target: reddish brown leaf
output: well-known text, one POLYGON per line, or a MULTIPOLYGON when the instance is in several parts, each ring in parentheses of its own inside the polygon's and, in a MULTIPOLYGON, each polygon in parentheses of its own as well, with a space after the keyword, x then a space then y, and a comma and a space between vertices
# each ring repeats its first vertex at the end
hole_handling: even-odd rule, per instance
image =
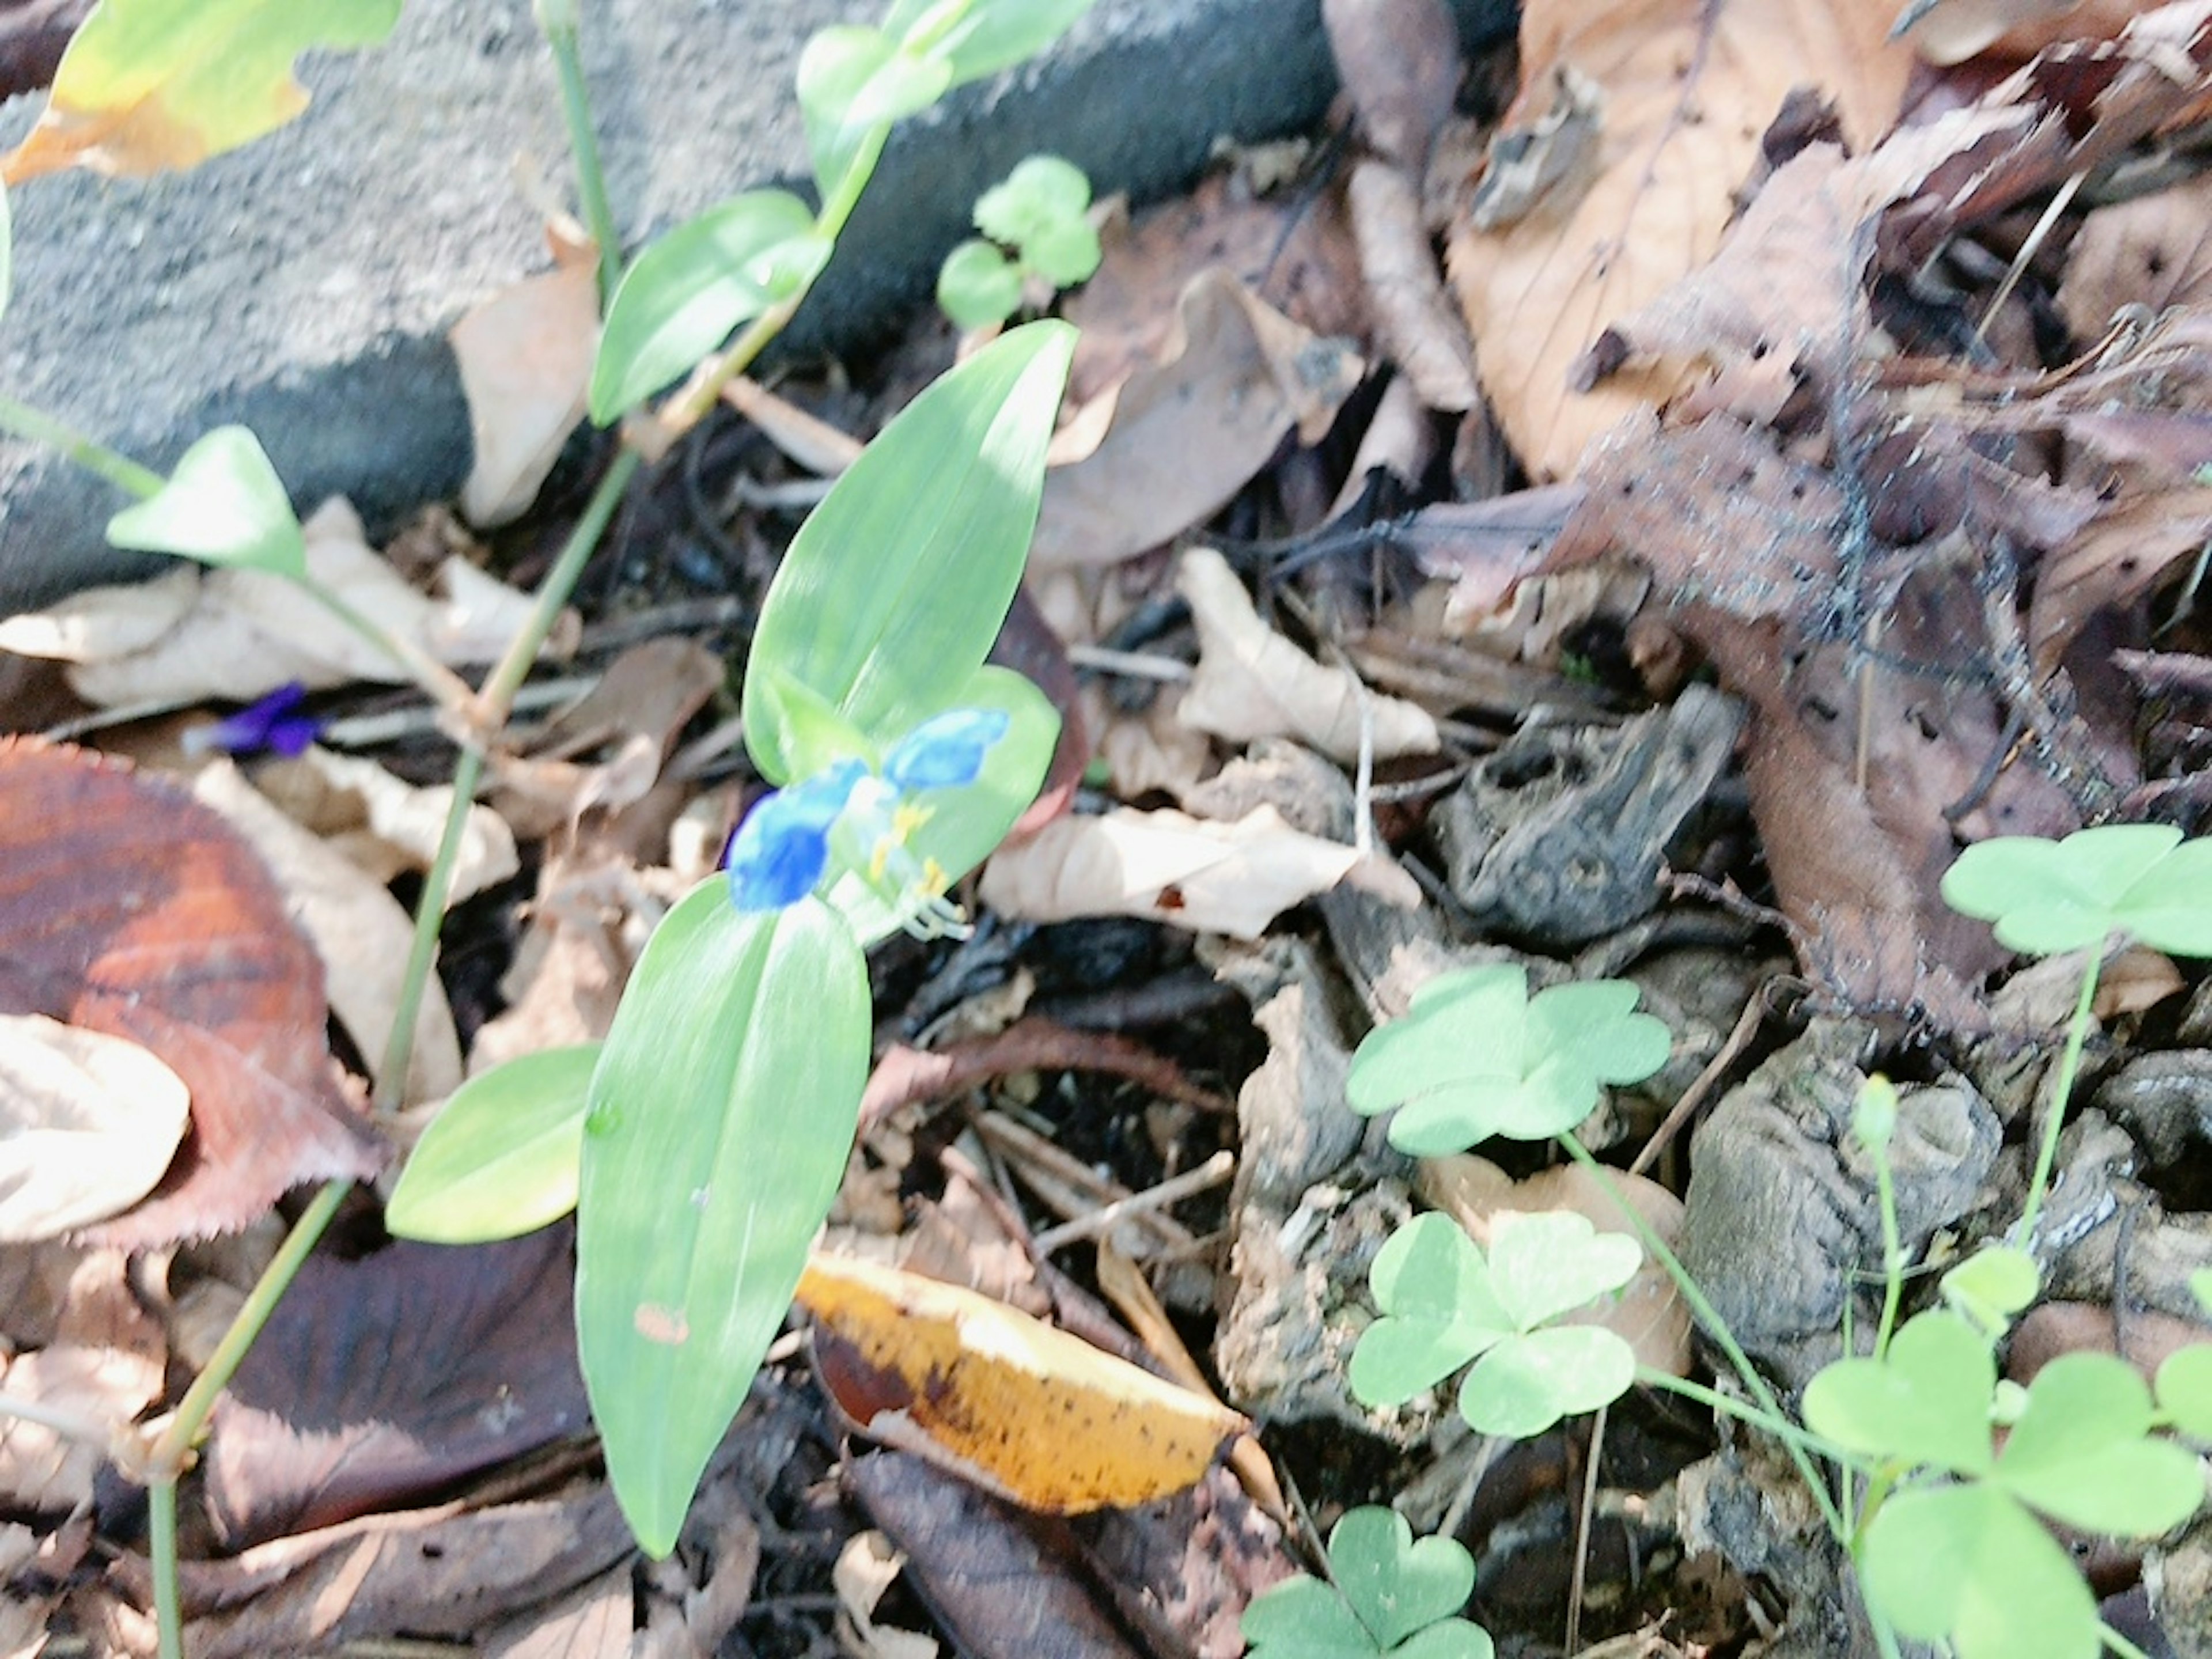
POLYGON ((582 1428, 588 1418, 570 1316, 569 1229, 557 1226, 514 1241, 461 1249, 398 1243, 357 1261, 312 1257, 264 1330, 217 1407, 207 1466, 210 1504, 222 1539, 229 1547, 339 1522, 426 1492, 582 1428))
POLYGON ((382 1147, 348 1103, 327 1051, 322 969, 254 854, 222 819, 174 785, 74 748, 13 739, 0 746, 0 1012, 37 1013, 137 1041, 163 1060, 191 1091, 192 1127, 164 1181, 137 1207, 94 1231, 100 1243, 132 1249, 235 1230, 262 1214, 280 1194, 301 1182, 368 1176, 382 1163, 382 1147))

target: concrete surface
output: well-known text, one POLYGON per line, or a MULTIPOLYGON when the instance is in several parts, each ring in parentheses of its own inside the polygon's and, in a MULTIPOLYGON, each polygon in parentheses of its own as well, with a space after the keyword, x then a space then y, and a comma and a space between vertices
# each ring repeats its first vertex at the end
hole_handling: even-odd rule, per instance
MULTIPOLYGON (((160 469, 209 427, 240 420, 258 432, 303 510, 337 490, 351 495, 375 530, 422 501, 455 493, 470 464, 466 414, 442 331, 470 303, 546 263, 535 215, 514 185, 516 157, 531 157, 565 194, 568 174, 554 76, 526 0, 409 0, 390 43, 364 54, 309 57, 301 69, 315 101, 299 122, 187 174, 140 183, 73 174, 31 182, 15 193, 15 295, 0 330, 0 386, 160 469)), ((902 128, 796 334, 831 346, 855 339, 928 289, 938 259, 963 234, 974 198, 1027 152, 1051 149, 1084 167, 1101 191, 1126 188, 1140 200, 1173 191, 1200 170, 1217 135, 1257 139, 1312 124, 1336 84, 1315 0, 1102 0, 1054 51, 902 128)), ((741 188, 806 173, 791 82, 803 40, 822 23, 869 19, 881 8, 846 0, 586 0, 584 21, 588 70, 616 211, 631 245, 741 188)), ((150 566, 101 540, 119 492, 28 446, 0 439, 0 615, 150 566)), ((1511 0, 1455 0, 1470 43, 1511 27, 1511 0)), ((0 139, 12 144, 37 113, 34 99, 0 110, 0 139)))

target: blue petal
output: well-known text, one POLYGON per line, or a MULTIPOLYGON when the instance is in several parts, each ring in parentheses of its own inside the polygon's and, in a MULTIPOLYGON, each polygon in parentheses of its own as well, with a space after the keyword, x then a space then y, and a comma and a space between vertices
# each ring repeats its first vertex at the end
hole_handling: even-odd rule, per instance
POLYGON ((220 720, 189 730, 184 738, 185 751, 194 754, 212 750, 237 755, 249 755, 266 750, 296 757, 320 733, 321 721, 294 712, 305 697, 305 687, 297 681, 287 683, 255 702, 220 720))
POLYGON ((979 775, 986 751, 1006 733, 1011 717, 1001 710, 957 709, 927 720, 898 743, 886 759, 883 775, 902 792, 969 784, 979 775))
POLYGON ((793 787, 772 793, 754 806, 732 838, 726 857, 732 901, 741 911, 782 908, 806 896, 820 881, 828 860, 827 836, 866 768, 859 761, 848 759, 793 787))

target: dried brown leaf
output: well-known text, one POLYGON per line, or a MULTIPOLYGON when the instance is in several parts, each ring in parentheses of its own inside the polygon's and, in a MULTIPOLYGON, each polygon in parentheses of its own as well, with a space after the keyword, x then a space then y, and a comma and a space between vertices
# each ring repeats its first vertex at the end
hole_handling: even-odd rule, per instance
MULTIPOLYGON (((60 1411, 118 1435, 161 1394, 166 1350, 158 1325, 142 1310, 128 1281, 126 1257, 120 1250, 103 1250, 86 1256, 73 1273, 53 1342, 37 1352, 18 1355, 0 1367, 0 1392, 60 1411)), ((10 1510, 61 1514, 90 1504, 95 1474, 106 1458, 107 1446, 65 1437, 50 1427, 10 1413, 0 1418, 0 1499, 10 1510)))
POLYGON ((190 1121, 188 1091, 173 1070, 137 1042, 29 1014, 0 1016, 0 1241, 20 1243, 51 1238, 114 1215, 143 1198, 166 1170, 190 1121))
POLYGON ((1537 122, 1552 102, 1555 66, 1568 65, 1603 88, 1603 129, 1595 175, 1581 192, 1553 191, 1516 221, 1487 232, 1462 224, 1451 235, 1449 265, 1474 338, 1483 385, 1531 475, 1541 481, 1571 473, 1588 441, 1631 412, 1664 402, 1692 378, 1690 365, 1671 362, 1617 377, 1589 392, 1569 391, 1569 371, 1607 328, 1700 266, 1717 248, 1734 209, 1733 193, 1750 178, 1761 136, 1794 88, 1815 85, 1832 97, 1851 142, 1867 144, 1893 121, 1911 62, 1910 50, 1885 39, 1894 12, 1886 0, 1656 0, 1595 9, 1565 0, 1540 0, 1522 12, 1522 96, 1505 118, 1508 129, 1537 122))
POLYGON ((258 857, 219 817, 172 783, 70 748, 15 740, 0 746, 0 1009, 37 1013, 137 1041, 161 1058, 191 1090, 193 1129, 153 1196, 97 1231, 101 1242, 137 1247, 235 1230, 259 1215, 284 1191, 301 1182, 374 1174, 382 1150, 343 1095, 323 1037, 326 1012, 320 962, 296 929, 258 857))
POLYGON ((1404 172, 1387 162, 1367 161, 1355 167, 1346 196, 1380 345, 1400 367, 1429 408, 1457 413, 1472 408, 1480 398, 1464 324, 1450 306, 1431 247, 1417 191, 1404 172))
POLYGON ((1322 15, 1337 70, 1370 142, 1379 154, 1418 178, 1436 132, 1450 113, 1462 69, 1456 21, 1444 0, 1322 0, 1322 15))
POLYGON ((569 434, 582 416, 600 328, 596 250, 550 237, 556 258, 555 270, 520 280, 476 306, 452 327, 449 337, 469 409, 475 458, 461 497, 462 512, 479 526, 505 524, 524 513, 556 460, 569 434))
POLYGON ((2095 210, 2086 216, 2069 248, 2067 269, 2057 296, 2059 310, 2077 339, 2087 341, 2101 337, 2124 307, 2142 305, 2155 313, 2179 305, 2203 308, 2212 297, 2212 179, 2200 178, 2154 194, 2095 210))

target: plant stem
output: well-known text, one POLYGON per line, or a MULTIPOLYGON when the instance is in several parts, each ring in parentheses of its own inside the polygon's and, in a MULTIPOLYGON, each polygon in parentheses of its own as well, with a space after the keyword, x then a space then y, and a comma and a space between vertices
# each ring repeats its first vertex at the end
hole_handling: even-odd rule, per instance
POLYGON ((539 6, 538 20, 555 61, 561 93, 563 115, 577 178, 580 203, 586 227, 598 247, 599 304, 604 313, 622 275, 621 251, 607 189, 581 64, 577 9, 571 5, 539 6))
POLYGON ((149 1486, 149 1558, 151 1562, 160 1659, 183 1659, 181 1610, 177 1570, 177 1474, 171 1471, 155 1479, 149 1486))
POLYGON ((166 478, 42 411, 0 393, 0 428, 54 448, 72 462, 103 477, 131 495, 143 499, 150 497, 165 487, 166 478))
POLYGON ((1847 1452, 1783 1417, 1776 1416, 1702 1384, 1645 1366, 1638 1366, 1637 1382, 1679 1395, 1782 1441, 1803 1446, 1809 1452, 1848 1465, 1854 1461, 1847 1452))
POLYGON ((1900 1303, 1904 1267, 1903 1250, 1895 1198, 1893 1173, 1885 1147, 1876 1157, 1876 1184, 1884 1252, 1884 1298, 1878 1325, 1875 1356, 1878 1360, 1887 1356, 1900 1303))
POLYGON ((337 592, 310 574, 293 577, 295 585, 359 636, 397 662, 442 708, 457 716, 465 713, 472 694, 466 682, 412 641, 392 632, 351 605, 337 592))
POLYGON ((106 1451, 115 1437, 108 1426, 91 1418, 35 1400, 0 1393, 0 1417, 19 1419, 40 1425, 66 1437, 106 1451))
POLYGON ((2047 1194, 2066 1109, 2090 1024, 2101 964, 2102 943, 2091 948, 2084 969, 2030 1183, 2027 1202, 2017 1227, 2014 1242, 2023 1250, 2030 1249, 2039 1212, 2047 1194))
MULTIPOLYGON (((1735 1370, 1765 1412, 1777 1421, 1789 1420, 1778 1398, 1676 1255, 1623 1194, 1609 1172, 1571 1133, 1555 1137, 1569 1155, 1596 1177, 1649 1252, 1659 1261, 1692 1310, 1695 1319, 1721 1348, 1735 1370)), ((1839 1539, 1844 1536, 1843 1518, 1808 1454, 1795 1437, 1784 1437, 1783 1443, 1826 1520, 1839 1539)))
POLYGON ((416 910, 410 946, 372 1108, 379 1116, 387 1115, 402 1105, 420 1007, 434 967, 453 877, 485 761, 483 750, 471 743, 461 748, 452 781, 453 796, 437 851, 428 872, 416 910))

